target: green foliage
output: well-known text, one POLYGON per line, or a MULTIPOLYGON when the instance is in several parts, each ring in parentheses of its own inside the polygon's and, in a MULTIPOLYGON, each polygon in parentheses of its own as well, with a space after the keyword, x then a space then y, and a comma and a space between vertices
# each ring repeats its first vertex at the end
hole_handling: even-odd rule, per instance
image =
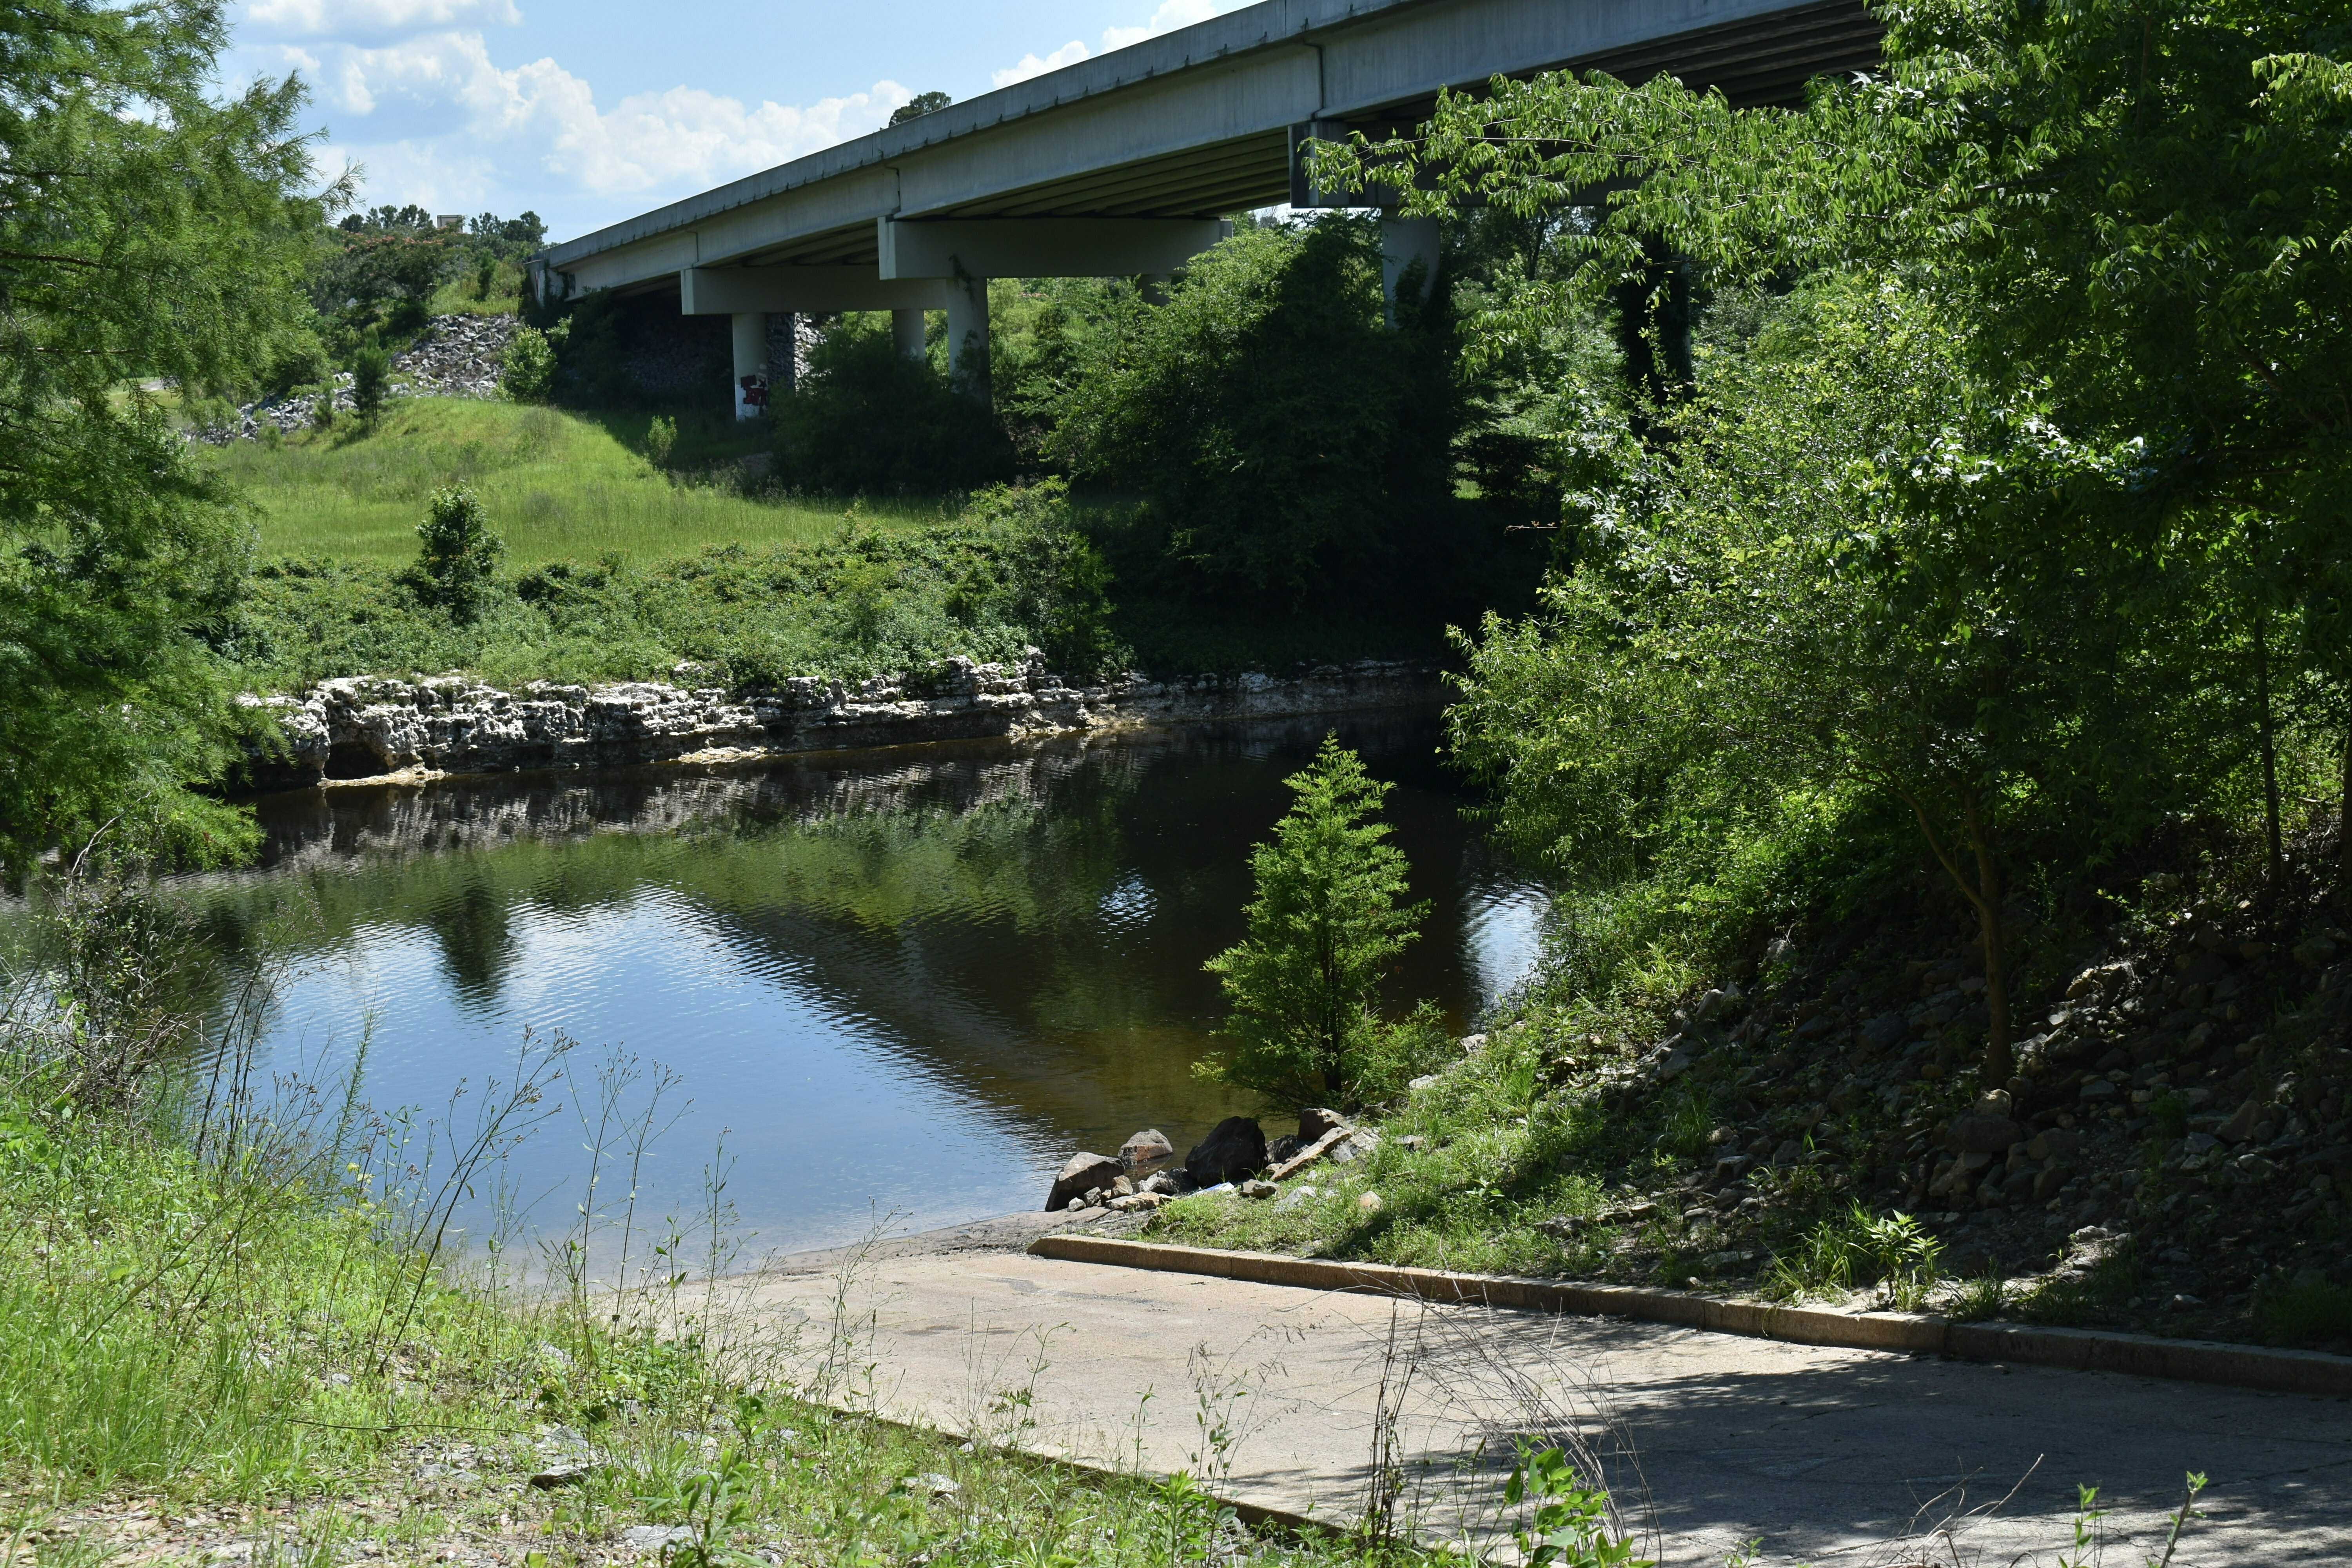
POLYGON ((2352 1338, 2352 1289, 2323 1279, 2271 1279, 2257 1289, 2253 1311, 2263 1342, 2278 1346, 2304 1346, 2352 1338))
POLYGON ((677 429, 675 419, 667 415, 655 416, 650 422, 646 439, 646 457, 654 467, 661 468, 666 466, 677 446, 677 429))
POLYGON ((1522 1563, 1531 1568, 1654 1568, 1650 1560, 1634 1558, 1633 1542, 1613 1519, 1607 1491, 1585 1484, 1561 1447, 1531 1451, 1524 1445, 1505 1488, 1504 1501, 1511 1509, 1532 1502, 1528 1524, 1513 1531, 1522 1563))
POLYGON ((378 343, 368 342, 361 344, 352 354, 350 367, 353 379, 352 392, 354 409, 363 422, 372 424, 382 416, 388 404, 390 393, 391 354, 378 343))
POLYGON ((2069 1327, 2095 1323, 2121 1312, 2144 1282, 2145 1271, 2137 1247, 2127 1242, 2112 1249, 2088 1268, 2078 1273, 2054 1277, 2037 1286, 2017 1304, 2021 1317, 2033 1322, 2069 1327))
POLYGON ((1775 1258, 1767 1280, 1769 1293, 1793 1301, 1813 1294, 1841 1294, 1863 1285, 1879 1285, 1888 1305, 1903 1310, 1916 1310, 1937 1280, 1942 1244, 1912 1215, 1895 1212, 1880 1217, 1855 1203, 1843 1213, 1820 1220, 1792 1250, 1775 1258))
POLYGON ((372 321, 380 307, 389 307, 385 324, 393 330, 412 330, 423 322, 425 306, 442 281, 465 264, 459 250, 436 230, 349 235, 332 247, 312 279, 313 303, 322 315, 346 314, 354 325, 372 321))
POLYGON ((546 334, 534 326, 519 326, 503 353, 499 388, 507 398, 519 403, 545 404, 552 399, 557 365, 555 352, 546 334))
POLYGON ((1145 496, 1152 507, 1150 548, 1195 585, 1297 603, 1318 584, 1377 580, 1406 561, 1446 562, 1468 523, 1453 504, 1451 447, 1457 425, 1450 304, 1442 273, 1425 303, 1401 308, 1398 331, 1383 325, 1376 226, 1332 216, 1307 226, 1248 229, 1197 258, 1164 306, 1122 295, 1086 345, 1044 451, 1074 476, 1145 496))
POLYGON ((893 125, 900 124, 950 106, 953 100, 950 95, 942 91, 933 90, 915 94, 905 103, 894 110, 887 123, 893 125))
POLYGON ((785 485, 824 495, 891 495, 969 490, 1013 477, 1012 445, 986 405, 959 390, 929 363, 900 355, 891 336, 889 315, 877 312, 852 318, 826 334, 811 353, 806 375, 793 392, 771 405, 776 426, 774 474, 785 485))
POLYGON ((1965 1323, 1987 1321, 2000 1315, 2010 1304, 2006 1281, 1997 1270, 1990 1270, 1962 1282, 1958 1290, 1945 1305, 1945 1313, 1953 1321, 1965 1323))
MULTIPOLYGON (((1525 225, 1555 218, 1565 193, 1610 185, 1607 207, 1569 236, 1566 268, 1496 291, 1479 314, 1481 353, 1496 357, 1650 275, 1660 240, 1732 289, 1837 275, 1884 278, 1946 326, 1938 353, 1969 406, 1938 442, 1872 462, 1894 508, 1947 537, 1913 576, 2006 658, 1953 647, 1952 699, 1975 679, 1987 732, 1956 730, 1940 831, 1924 795, 1916 813, 1979 910, 2000 902, 1990 879, 2015 848, 2012 792, 2022 775, 2044 792, 2062 776, 2009 723, 2042 707, 2041 734, 2098 763, 2085 778, 2097 801, 2072 805, 2088 846, 2166 803, 2114 799, 2137 757, 2200 805, 2222 802, 2210 752, 2233 746, 2263 805, 2273 866, 2279 861, 2281 727, 2352 721, 2352 544, 2344 521, 2352 503, 2352 325, 2334 305, 2352 286, 2352 252, 2312 239, 2352 224, 2339 152, 2352 118, 2342 46, 2347 6, 2144 10, 2112 0, 2061 8, 1909 0, 1888 7, 1884 73, 1815 85, 1804 107, 1742 110, 1660 76, 1635 89, 1602 77, 1538 79, 1444 100, 1423 137, 1330 151, 1317 177, 1339 184, 1377 177, 1433 211, 1473 198, 1525 225), (2194 691, 2205 709, 2195 736, 2121 737, 2109 721, 2194 691)), ((1886 612, 1916 613, 1917 601, 1889 597, 1886 612)))
POLYGON ((236 855, 252 840, 245 816, 191 789, 219 776, 245 726, 226 672, 204 641, 234 603, 250 524, 142 393, 117 400, 116 388, 158 377, 190 393, 217 395, 252 383, 308 330, 299 272, 319 223, 297 82, 262 81, 225 102, 210 98, 226 26, 215 6, 179 0, 115 7, 79 0, 33 0, 0 16, 0 251, 9 256, 7 327, 0 341, 0 880, 15 882, 45 850, 103 836, 98 852, 209 861, 236 855))
MULTIPOLYGON (((667 473, 652 469, 643 456, 653 416, 625 409, 590 416, 502 401, 413 396, 397 399, 363 439, 295 432, 278 452, 245 441, 206 452, 203 463, 251 499, 258 512, 262 552, 280 555, 328 554, 348 563, 404 564, 415 551, 415 525, 429 495, 454 483, 471 487, 499 521, 518 566, 614 553, 641 564, 730 542, 755 549, 779 542, 808 542, 839 530, 843 510, 770 492, 748 496, 733 480, 742 458, 757 450, 764 432, 743 429, 722 402, 668 414, 677 431, 667 473)), ((939 522, 946 514, 934 498, 860 507, 869 525, 887 529, 939 522)))
POLYGON ((1286 1105, 1358 1100, 1380 1023, 1375 1008, 1380 980, 1416 932, 1426 904, 1398 906, 1407 886, 1405 857, 1386 840, 1391 827, 1375 819, 1390 786, 1370 778, 1357 755, 1328 735, 1314 764, 1286 781, 1297 798, 1276 828, 1275 837, 1251 854, 1255 895, 1245 909, 1248 936, 1208 962, 1233 1008, 1223 1028, 1237 1046, 1200 1070, 1286 1105))
POLYGON ((481 502, 469 489, 459 485, 436 492, 428 501, 426 520, 416 527, 421 548, 411 577, 424 598, 446 610, 456 624, 469 625, 478 617, 505 547, 502 540, 490 528, 481 502))
POLYGON ((953 657, 1019 664, 1028 647, 1043 647, 1055 668, 1083 676, 1118 667, 1124 651, 1113 635, 1101 563, 1072 525, 1058 486, 1024 490, 984 492, 958 521, 888 531, 853 523, 815 541, 759 549, 726 544, 692 556, 635 564, 618 555, 547 563, 507 580, 474 576, 470 616, 461 619, 428 574, 419 594, 393 591, 398 577, 383 567, 319 558, 267 560, 256 570, 245 606, 222 643, 254 684, 287 688, 352 670, 466 670, 496 682, 664 679, 681 658, 703 662, 715 679, 760 688, 803 675, 852 679, 908 674, 919 684, 953 657))
MULTIPOLYGON (((1841 795, 1897 808, 1970 906, 1990 952, 1988 1075, 2007 1078, 2007 986, 1996 912, 2007 896, 2003 865, 2025 837, 2064 822, 2078 854, 2126 841, 2174 809, 2212 765, 2186 690, 2161 679, 2174 659, 2170 627, 2136 612, 2158 587, 2140 563, 2099 555, 2033 495, 2008 489, 1991 457, 2047 445, 2040 430, 1989 409, 1961 355, 1962 335, 1932 307, 1890 280, 1835 279, 1797 291, 1741 356, 1707 365, 1686 408, 1663 423, 1678 433, 1644 510, 1611 529, 1607 551, 1548 587, 1544 618, 1514 626, 1490 616, 1451 723, 1463 759, 1497 785, 1506 833, 1591 889, 1625 884, 1685 857, 1691 835, 1720 845, 1841 795)), ((2100 458, 2053 453, 2050 465, 2096 474, 2100 458)))

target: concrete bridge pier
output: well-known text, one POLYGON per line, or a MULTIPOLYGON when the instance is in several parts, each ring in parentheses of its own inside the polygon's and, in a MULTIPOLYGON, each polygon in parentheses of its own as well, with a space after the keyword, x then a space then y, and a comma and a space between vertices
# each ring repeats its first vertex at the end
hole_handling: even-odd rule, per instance
POLYGON ((990 320, 987 279, 965 276, 953 279, 948 295, 947 330, 951 383, 969 395, 985 401, 990 394, 990 320))
POLYGON ((898 309, 891 311, 894 345, 902 356, 915 360, 921 360, 927 357, 927 334, 926 313, 922 310, 898 309))
POLYGON ((1416 300, 1425 293, 1438 268, 1440 257, 1440 223, 1433 217, 1401 218, 1383 216, 1381 222, 1381 261, 1384 304, 1388 326, 1395 327, 1398 289, 1408 270, 1416 260, 1423 264, 1416 300))
POLYGON ((987 280, 994 277, 1167 277, 1230 234, 1230 226, 1214 219, 1104 218, 919 219, 884 216, 877 224, 877 278, 883 282, 935 279, 946 290, 951 374, 961 389, 984 400, 989 395, 987 372, 989 338, 987 280))
POLYGON ((768 324, 772 315, 883 310, 891 311, 898 345, 906 350, 910 331, 914 354, 922 353, 924 311, 949 306, 951 289, 940 279, 879 280, 867 269, 848 266, 686 268, 679 272, 680 309, 687 315, 730 315, 736 417, 754 418, 764 413, 772 385, 779 382, 789 388, 792 367, 777 372, 770 364, 768 324), (745 377, 756 378, 749 388, 745 377))
POLYGON ((769 393, 768 312, 762 311, 730 311, 735 416, 738 421, 761 416, 767 411, 769 393))

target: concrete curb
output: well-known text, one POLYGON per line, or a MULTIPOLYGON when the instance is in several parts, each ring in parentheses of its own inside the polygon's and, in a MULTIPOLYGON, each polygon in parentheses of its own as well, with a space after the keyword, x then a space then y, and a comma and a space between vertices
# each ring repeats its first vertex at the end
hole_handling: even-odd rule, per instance
POLYGON ((1032 1255, 1072 1261, 1188 1273, 1314 1289, 1395 1295, 1541 1312, 1616 1317, 1799 1343, 2117 1373, 2321 1396, 2352 1397, 2352 1357, 2093 1331, 1952 1322, 1936 1316, 1787 1307, 1670 1290, 1480 1275, 1058 1234, 1041 1237, 1027 1248, 1032 1255))

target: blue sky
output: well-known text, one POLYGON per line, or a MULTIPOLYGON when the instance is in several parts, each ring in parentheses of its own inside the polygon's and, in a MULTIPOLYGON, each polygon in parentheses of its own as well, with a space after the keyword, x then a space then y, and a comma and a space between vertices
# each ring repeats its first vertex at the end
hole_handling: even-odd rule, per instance
POLYGON ((862 0, 640 4, 580 0, 239 0, 225 86, 298 69, 312 89, 312 122, 325 130, 321 168, 363 164, 365 205, 415 203, 436 212, 539 212, 559 239, 876 129, 912 93, 938 89, 961 99, 1237 7, 1245 0, 862 0))

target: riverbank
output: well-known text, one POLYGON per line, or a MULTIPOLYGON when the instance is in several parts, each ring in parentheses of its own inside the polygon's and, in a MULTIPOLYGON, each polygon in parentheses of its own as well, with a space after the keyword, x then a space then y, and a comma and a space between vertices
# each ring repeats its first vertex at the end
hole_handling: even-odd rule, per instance
POLYGON ((512 692, 460 676, 411 679, 375 676, 330 679, 292 696, 247 700, 275 716, 285 744, 281 754, 257 760, 246 786, 260 792, 341 783, 420 782, 450 774, 673 762, 741 762, 770 755, 952 741, 1093 733, 1184 722, 1334 715, 1439 704, 1445 689, 1434 667, 1395 660, 1324 666, 1285 678, 1255 672, 1158 680, 1132 674, 1097 684, 1077 683, 1050 669, 1034 648, 1018 663, 982 663, 957 655, 929 677, 877 677, 858 683, 802 676, 751 693, 651 682, 567 686, 539 682, 512 692))
POLYGON ((1241 1194, 1180 1197, 1154 1215, 1152 1237, 1205 1246, 1412 1266, 1932 1310, 1957 1321, 2120 1329, 2174 1337, 2352 1352, 2352 942, 2326 897, 2333 843, 2297 844, 2271 890, 2143 868, 2126 897, 2017 905, 2012 1006, 2030 1025, 2008 1082, 1980 1082, 1973 1050, 1985 1027, 1982 968, 1948 939, 1949 921, 1889 893, 1857 912, 1818 910, 1668 992, 1597 998, 1541 979, 1462 1042, 1461 1058, 1365 1117, 1376 1138, 1355 1163, 1316 1162, 1241 1194))
MULTIPOLYGON (((667 1259, 640 1275, 610 1259, 619 1236, 593 1233, 600 1279, 556 1236, 530 1270, 552 1269, 551 1287, 529 1287, 510 1259, 537 1251, 522 1235, 490 1253, 450 1228, 452 1194, 546 1122, 569 1093, 556 1052, 526 1056, 478 1089, 484 1120, 461 1127, 373 1117, 333 1094, 285 1082, 258 1099, 248 1073, 173 1087, 170 1071, 103 1079, 22 1007, 7 1014, 0 1114, 0 1561, 217 1564, 458 1563, 470 1568, 576 1568, 621 1563, 808 1564, 1057 1563, 1134 1566, 1209 1554, 1232 1564, 1365 1562, 1367 1554, 1333 1535, 1254 1532, 1192 1479, 1068 1468, 1023 1423, 1019 1367, 991 1395, 1003 1418, 976 1442, 895 1423, 877 1408, 871 1333, 849 1294, 869 1263, 856 1248, 837 1261, 839 1310, 793 1321, 756 1321, 736 1311, 727 1286, 680 1269, 680 1236, 634 1235, 636 1256, 667 1259)), ((1402 1541, 1369 1554, 1402 1565, 1434 1558, 1402 1541)))

